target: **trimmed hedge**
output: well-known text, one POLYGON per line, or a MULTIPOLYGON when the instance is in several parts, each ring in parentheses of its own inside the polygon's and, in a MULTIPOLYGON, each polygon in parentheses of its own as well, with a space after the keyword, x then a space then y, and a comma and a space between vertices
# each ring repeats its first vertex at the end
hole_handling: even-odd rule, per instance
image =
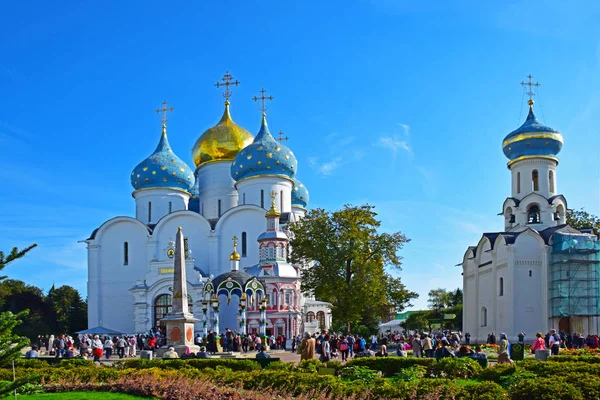
POLYGON ((552 356, 548 358, 548 361, 555 362, 576 362, 592 364, 600 364, 600 356, 588 356, 562 355, 557 356, 552 356))
POLYGON ((405 368, 409 368, 416 365, 424 366, 429 368, 436 364, 436 360, 431 358, 417 358, 395 357, 362 357, 358 358, 355 358, 345 364, 347 366, 361 366, 366 367, 375 371, 381 371, 385 377, 391 377, 405 368))
POLYGON ((127 369, 129 368, 140 369, 154 368, 169 369, 195 368, 200 370, 209 368, 214 370, 218 367, 227 368, 233 371, 255 371, 263 368, 258 363, 249 359, 234 359, 212 358, 210 359, 156 359, 152 360, 142 359, 132 359, 115 362, 114 366, 118 369, 127 369))

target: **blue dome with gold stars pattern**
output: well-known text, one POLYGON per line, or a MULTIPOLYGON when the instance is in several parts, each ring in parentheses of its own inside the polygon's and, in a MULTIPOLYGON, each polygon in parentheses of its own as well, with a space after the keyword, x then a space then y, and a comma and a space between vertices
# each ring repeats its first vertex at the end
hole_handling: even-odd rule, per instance
POLYGON ((533 108, 533 101, 529 100, 530 109, 528 115, 522 126, 507 135, 503 141, 503 151, 506 157, 510 159, 509 165, 520 160, 528 158, 547 158, 557 160, 556 156, 561 150, 563 143, 563 136, 556 130, 540 123, 534 113, 533 108))
POLYGON ((294 186, 291 193, 292 205, 299 207, 306 208, 309 201, 309 194, 307 189, 298 179, 294 179, 294 186))
POLYGON ((261 127, 253 142, 238 153, 233 162, 231 168, 231 175, 234 180, 239 181, 252 177, 263 176, 275 176, 284 177, 292 179, 296 173, 297 167, 297 161, 292 151, 286 146, 276 140, 269 132, 265 115, 263 115, 261 127))
POLYGON ((151 155, 136 166, 131 175, 131 184, 135 190, 141 190, 153 188, 169 188, 178 189, 189 192, 194 185, 195 179, 193 173, 186 163, 174 154, 169 144, 166 132, 166 126, 163 124, 161 138, 156 149, 151 155))

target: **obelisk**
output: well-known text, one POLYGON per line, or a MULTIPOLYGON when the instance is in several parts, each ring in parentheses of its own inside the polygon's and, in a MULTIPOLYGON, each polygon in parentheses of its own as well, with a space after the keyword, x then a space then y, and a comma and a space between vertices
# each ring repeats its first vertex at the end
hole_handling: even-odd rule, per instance
POLYGON ((178 227, 175 243, 174 274, 172 304, 171 312, 166 315, 161 321, 166 324, 167 347, 173 347, 180 356, 189 352, 195 352, 199 351, 199 347, 194 344, 194 323, 198 321, 188 309, 188 302, 185 257, 184 239, 181 227, 178 227))

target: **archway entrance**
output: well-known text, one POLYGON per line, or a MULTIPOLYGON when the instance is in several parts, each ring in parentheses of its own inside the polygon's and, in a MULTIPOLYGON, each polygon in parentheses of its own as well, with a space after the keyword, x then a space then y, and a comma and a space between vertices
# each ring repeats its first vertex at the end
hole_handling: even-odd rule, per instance
MULTIPOLYGON (((166 327, 161 321, 172 309, 172 296, 169 294, 164 294, 157 296, 154 302, 154 314, 153 328, 159 328, 164 335, 166 327)), ((193 307, 192 300, 191 296, 188 295, 188 311, 192 314, 193 307)))
POLYGON ((571 333, 570 330, 570 321, 569 317, 564 317, 559 319, 558 330, 560 332, 565 332, 569 334, 571 333))

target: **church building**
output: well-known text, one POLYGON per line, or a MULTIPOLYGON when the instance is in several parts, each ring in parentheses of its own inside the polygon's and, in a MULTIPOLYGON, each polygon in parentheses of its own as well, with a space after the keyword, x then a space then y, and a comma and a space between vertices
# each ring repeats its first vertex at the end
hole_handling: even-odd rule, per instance
MULTIPOLYGON (((464 297, 463 320, 463 331, 471 334, 472 342, 485 344, 488 334, 504 332, 512 340, 516 340, 519 332, 524 331, 529 342, 535 339, 535 332, 547 333, 550 329, 586 335, 600 333, 600 242, 590 229, 575 229, 566 223, 567 199, 558 191, 557 156, 563 145, 563 136, 558 131, 539 122, 534 112, 533 93, 529 90, 529 112, 523 125, 505 137, 502 144, 511 178, 510 194, 503 203, 499 215, 503 220, 503 230, 484 233, 477 244, 468 248, 462 260, 464 297)), ((531 88, 536 86, 530 76, 527 85, 531 88)))
MULTIPOLYGON (((101 326, 127 333, 142 333, 161 325, 161 319, 171 311, 175 236, 180 226, 184 236, 185 260, 189 309, 196 318, 206 318, 207 284, 212 287, 220 279, 225 281, 234 268, 246 278, 256 277, 258 281, 252 284, 265 288, 256 300, 266 303, 265 333, 292 335, 301 333, 305 308, 314 304, 323 317, 322 327, 329 327, 331 321, 329 304, 302 296, 300 269, 286 262, 290 250, 286 226, 304 217, 309 199, 307 188, 296 178, 298 164, 295 155, 281 140, 275 139, 269 131, 265 113, 265 101, 273 99, 264 92, 253 100, 262 102, 262 123, 256 137, 233 121, 230 114, 230 86, 239 84, 227 73, 217 87, 225 86, 224 112, 219 122, 199 136, 192 149, 193 170, 177 155, 167 139, 166 112, 174 110, 163 103, 163 123, 156 149, 133 169, 130 177, 135 205, 135 217, 117 216, 101 224, 86 241, 88 252, 88 323, 90 327, 101 326)), ((250 313, 256 306, 254 299, 236 291, 225 297, 216 291, 210 300, 219 316, 217 327, 210 320, 195 323, 196 333, 201 333, 205 327, 241 331, 243 321, 246 332, 258 331, 260 317, 250 313), (241 321, 239 307, 243 296, 249 308, 248 320, 241 321)))

